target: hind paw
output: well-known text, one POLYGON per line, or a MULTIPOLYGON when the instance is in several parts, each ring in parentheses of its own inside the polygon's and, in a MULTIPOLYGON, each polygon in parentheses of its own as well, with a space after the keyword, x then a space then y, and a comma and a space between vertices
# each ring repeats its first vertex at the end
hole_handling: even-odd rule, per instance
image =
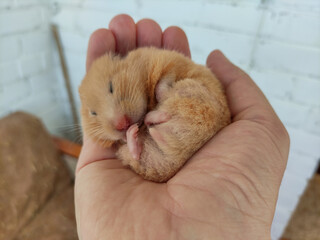
POLYGON ((145 125, 147 125, 147 126, 160 124, 166 122, 171 119, 171 117, 168 113, 157 110, 153 111, 150 111, 146 116, 144 120, 145 125))

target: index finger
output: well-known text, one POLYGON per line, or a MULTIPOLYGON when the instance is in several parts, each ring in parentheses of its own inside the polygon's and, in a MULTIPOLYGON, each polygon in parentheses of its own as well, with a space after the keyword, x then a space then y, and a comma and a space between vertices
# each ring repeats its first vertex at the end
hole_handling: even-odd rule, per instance
POLYGON ((164 49, 173 50, 181 53, 190 58, 191 58, 191 55, 189 46, 188 39, 184 31, 180 28, 175 26, 171 26, 166 29, 163 33, 162 38, 162 46, 164 49))
POLYGON ((136 26, 133 19, 128 15, 124 14, 121 14, 116 16, 110 21, 109 26, 110 29, 113 33, 115 38, 116 44, 116 50, 120 55, 124 56, 130 51, 136 48, 136 26))
POLYGON ((113 34, 110 30, 106 29, 97 29, 90 37, 90 38, 87 51, 86 70, 88 71, 91 65, 94 60, 108 52, 115 52, 116 44, 115 39, 113 34))

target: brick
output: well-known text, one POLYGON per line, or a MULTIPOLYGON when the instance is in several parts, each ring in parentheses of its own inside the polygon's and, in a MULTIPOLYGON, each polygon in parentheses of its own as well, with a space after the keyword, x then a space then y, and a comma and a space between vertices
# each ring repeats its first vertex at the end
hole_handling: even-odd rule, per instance
POLYGON ((154 19, 157 21, 166 25, 171 25, 203 27, 216 30, 237 32, 252 33, 256 32, 260 20, 261 12, 255 5, 244 5, 231 3, 226 4, 222 1, 218 1, 214 2, 210 1, 203 1, 202 3, 189 1, 168 1, 164 3, 159 1, 144 1, 140 3, 140 5, 138 13, 138 17, 145 17, 154 19), (228 12, 228 15, 233 17, 226 16, 225 12, 228 12), (157 12, 153 10, 157 8, 157 12))
POLYGON ((57 15, 53 16, 52 21, 54 24, 58 25, 60 30, 64 29, 73 30, 74 30, 75 26, 75 21, 77 17, 78 12, 79 12, 77 8, 74 9, 66 7, 60 10, 57 15))
POLYGON ((297 152, 304 154, 308 156, 311 156, 319 158, 320 154, 320 147, 319 149, 320 143, 320 136, 315 134, 310 133, 303 130, 290 127, 286 127, 289 133, 291 141, 291 149, 297 152))
MULTIPOLYGON (((216 29, 222 31, 227 31, 254 35, 258 29, 261 17, 263 10, 254 5, 250 5, 244 6, 236 4, 234 5, 230 5, 211 3, 204 3, 198 14, 196 22, 201 26, 204 25, 212 29, 216 29)), ((197 2, 195 2, 195 6, 191 6, 191 11, 193 7, 194 8, 199 9, 196 4, 200 4, 197 2)))
POLYGON ((43 62, 41 56, 42 55, 31 55, 33 56, 24 57, 19 61, 23 76, 26 77, 32 76, 32 75, 40 72, 44 70, 43 62))
POLYGON ((19 38, 14 36, 7 36, 5 37, 0 37, 0 63, 3 62, 11 61, 17 59, 21 54, 21 45, 19 41, 19 38))
POLYGON ((53 58, 52 62, 54 67, 59 66, 60 66, 60 59, 59 54, 56 47, 54 47, 54 51, 52 53, 52 58, 53 58))
POLYGON ((92 32, 100 28, 107 28, 111 19, 116 15, 114 14, 109 11, 103 12, 105 11, 99 11, 85 8, 80 11, 79 11, 76 19, 75 20, 75 28, 79 29, 80 32, 85 33, 86 33, 87 37, 87 41, 92 32))
POLYGON ((206 2, 214 2, 224 4, 236 6, 248 5, 251 6, 257 6, 261 5, 261 0, 206 0, 206 2))
POLYGON ((250 65, 250 60, 252 48, 254 40, 252 37, 248 36, 229 33, 216 31, 198 27, 184 27, 184 31, 185 30, 189 39, 190 47, 192 51, 192 54, 195 53, 199 55, 201 54, 203 59, 201 63, 204 64, 208 55, 211 51, 215 49, 219 49, 233 62, 237 65, 246 66, 250 65))
POLYGON ((38 93, 46 90, 54 85, 56 85, 54 77, 53 72, 48 71, 35 75, 31 76, 29 79, 29 80, 31 84, 33 93, 38 94, 38 93))
POLYGON ((56 66, 60 66, 60 63, 56 64, 54 61, 54 58, 53 53, 50 49, 48 52, 45 52, 41 53, 42 63, 43 61, 43 66, 44 70, 51 70, 56 66))
MULTIPOLYGON (((56 67, 52 69, 54 81, 56 84, 58 89, 60 89, 59 91, 55 91, 55 95, 56 99, 59 99, 67 105, 69 104, 68 99, 67 91, 66 89, 65 82, 62 71, 60 67, 56 67)), ((74 90, 78 89, 76 88, 72 89, 74 90)))
POLYGON ((320 12, 320 2, 317 0, 303 0, 305 1, 297 0, 269 0, 270 4, 271 7, 276 8, 280 8, 298 11, 303 12, 301 11, 309 13, 312 12, 316 12, 314 13, 320 12))
POLYGON ((71 7, 69 6, 76 7, 80 7, 83 2, 83 0, 67 0, 69 1, 63 0, 54 0, 54 2, 63 7, 67 7, 65 6, 71 7))
POLYGON ((19 103, 18 102, 23 100, 31 94, 31 87, 28 81, 20 81, 13 84, 4 86, 4 90, 2 94, 1 95, 2 99, 0 103, 0 108, 11 110, 15 103, 19 103))
POLYGON ((70 68, 69 74, 72 82, 73 88, 76 90, 74 91, 78 91, 78 88, 85 74, 85 54, 80 54, 69 52, 66 56, 66 60, 68 68, 69 70, 70 68), (77 71, 71 71, 71 69, 77 69, 77 71))
POLYGON ((65 31, 61 30, 60 33, 60 35, 62 42, 64 50, 67 51, 77 52, 85 54, 87 49, 88 42, 88 38, 86 37, 84 37, 78 34, 73 32, 65 31))
POLYGON ((44 3, 43 2, 42 0, 15 0, 15 5, 18 7, 26 7, 33 6, 37 5, 38 6, 44 3))
POLYGON ((303 126, 308 116, 310 111, 310 107, 299 104, 292 102, 287 101, 274 98, 269 98, 269 100, 272 106, 281 120, 282 121, 284 122, 286 126, 297 127, 303 126))
POLYGON ((23 51, 24 54, 34 54, 34 53, 46 51, 51 50, 52 46, 51 36, 50 32, 46 31, 33 31, 33 32, 21 35, 21 39, 22 43, 23 51))
POLYGON ((22 110, 38 116, 42 113, 46 112, 50 106, 54 103, 55 99, 53 94, 50 90, 46 89, 41 90, 43 91, 39 91, 35 94, 32 94, 21 102, 17 104, 15 104, 15 109, 18 110, 22 110))
POLYGON ((0 64, 0 83, 3 85, 11 84, 18 80, 21 80, 21 76, 22 77, 20 72, 19 65, 16 63, 18 62, 7 62, 9 63, 4 63, 0 64))
POLYGON ((295 78, 294 87, 292 93, 293 100, 300 103, 305 104, 317 106, 320 106, 320 78, 316 79, 305 77, 297 77, 295 78))
MULTIPOLYGON (((122 13, 126 13, 130 15, 135 13, 148 1, 138 2, 133 0, 119 1, 111 1, 91 0, 89 1, 84 1, 81 7, 84 9, 91 9, 97 11, 105 12, 106 13, 111 12, 115 14, 122 13)), ((156 2, 152 2, 155 3, 156 5, 156 2)))
POLYGON ((66 119, 66 118, 63 111, 62 112, 61 104, 52 104, 45 113, 41 113, 40 116, 42 120, 49 132, 53 134, 57 134, 62 135, 63 129, 64 126, 70 122, 66 119))
POLYGON ((309 156, 307 156, 303 154, 292 151, 290 151, 290 152, 286 169, 286 171, 297 177, 305 179, 308 179, 312 177, 315 171, 315 167, 317 164, 319 160, 317 157, 309 156))
POLYGON ((310 111, 307 119, 304 125, 304 128, 311 133, 316 134, 319 136, 320 136, 320 107, 313 107, 311 111, 310 111))
POLYGON ((13 1, 11 0, 1 0, 0 3, 0 9, 10 9, 12 6, 13 5, 13 1))
POLYGON ((270 10, 266 10, 264 22, 260 33, 263 38, 268 38, 275 39, 280 41, 313 46, 320 47, 320 18, 319 14, 307 14, 299 12, 288 11, 277 9, 270 10))
POLYGON ((0 15, 0 35, 11 34, 16 33, 23 32, 35 29, 41 26, 41 20, 42 20, 40 13, 40 9, 38 8, 28 8, 21 10, 22 9, 17 10, 17 9, 5 12, 1 14, 0 15))
MULTIPOLYGON (((71 52, 66 52, 66 60, 67 66, 69 70, 69 75, 71 83, 73 95, 76 101, 80 101, 78 92, 78 88, 85 74, 85 54, 79 54, 71 52), (77 71, 72 71, 72 69, 77 69, 77 71)), ((64 87, 65 89, 65 85, 62 73, 60 69, 58 71, 56 68, 56 75, 58 80, 56 81, 62 81, 60 85, 64 87)))
POLYGON ((140 17, 151 18, 160 23, 168 25, 179 25, 194 24, 195 19, 199 19, 199 15, 203 9, 203 4, 199 4, 198 2, 186 1, 168 1, 164 3, 159 1, 144 1, 140 3, 138 15, 140 17), (165 12, 167 14, 162 14, 165 12), (176 10, 179 9, 179 11, 176 10))
POLYGON ((51 20, 53 15, 55 11, 55 10, 53 5, 49 3, 51 1, 46 1, 48 2, 44 2, 44 4, 40 9, 40 13, 42 21, 41 31, 42 30, 50 32, 49 31, 51 32, 51 26, 52 22, 51 20))
POLYGON ((51 69, 53 72, 53 76, 54 74, 55 81, 57 84, 57 85, 65 87, 64 86, 64 77, 62 72, 62 68, 61 70, 60 66, 56 66, 51 69))
POLYGON ((267 41, 259 41, 256 51, 255 51, 253 60, 254 68, 261 70, 279 71, 307 75, 307 76, 320 77, 320 49, 316 48, 309 48, 300 46, 296 46, 290 45, 283 43, 267 41))
POLYGON ((265 71, 263 70, 259 71, 254 69, 249 72, 249 74, 251 77, 261 89, 265 94, 266 96, 271 98, 275 97, 283 99, 287 99, 292 96, 291 95, 294 88, 294 79, 295 75, 291 74, 281 73, 283 72, 265 71))

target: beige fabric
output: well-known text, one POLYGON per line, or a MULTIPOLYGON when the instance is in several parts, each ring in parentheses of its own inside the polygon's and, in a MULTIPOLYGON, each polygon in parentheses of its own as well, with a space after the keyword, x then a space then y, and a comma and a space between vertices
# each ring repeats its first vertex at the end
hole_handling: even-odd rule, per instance
POLYGON ((45 206, 42 210, 21 232, 14 240, 42 240, 60 240, 64 239, 69 240, 77 239, 77 234, 75 230, 74 212, 73 210, 74 206, 73 201, 73 187, 68 185, 68 188, 53 196, 53 197, 45 206))
POLYGON ((72 188, 73 188, 70 176, 66 167, 63 163, 50 137, 39 120, 33 116, 23 113, 15 113, 0 120, 0 233, 0 240, 21 239, 76 239, 76 227, 75 223, 72 188), (65 238, 61 233, 70 232, 65 238))

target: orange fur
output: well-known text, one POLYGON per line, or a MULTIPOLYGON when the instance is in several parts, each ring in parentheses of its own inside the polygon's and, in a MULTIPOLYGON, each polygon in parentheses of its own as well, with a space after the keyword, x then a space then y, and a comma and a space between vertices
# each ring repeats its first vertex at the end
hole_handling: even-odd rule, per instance
POLYGON ((135 171, 146 179, 158 182, 163 182, 171 178, 198 149, 222 128, 230 123, 230 114, 223 88, 220 83, 207 67, 194 63, 183 55, 173 51, 150 48, 140 48, 131 52, 123 59, 110 55, 105 55, 94 62, 90 70, 85 77, 79 89, 82 105, 81 113, 82 117, 83 130, 91 137, 98 140, 102 145, 107 146, 117 141, 121 143, 117 153, 118 157, 135 171), (134 118, 134 122, 142 121, 146 113, 151 111, 155 115, 165 113, 171 116, 170 120, 151 126, 143 125, 139 132, 139 138, 142 143, 142 152, 139 160, 135 160, 131 155, 126 144, 122 142, 125 133, 115 131, 111 124, 114 118, 120 112, 134 118), (114 85, 114 93, 109 95, 107 85, 111 78, 114 85), (97 116, 90 116, 89 112, 93 107, 97 112, 97 116))

